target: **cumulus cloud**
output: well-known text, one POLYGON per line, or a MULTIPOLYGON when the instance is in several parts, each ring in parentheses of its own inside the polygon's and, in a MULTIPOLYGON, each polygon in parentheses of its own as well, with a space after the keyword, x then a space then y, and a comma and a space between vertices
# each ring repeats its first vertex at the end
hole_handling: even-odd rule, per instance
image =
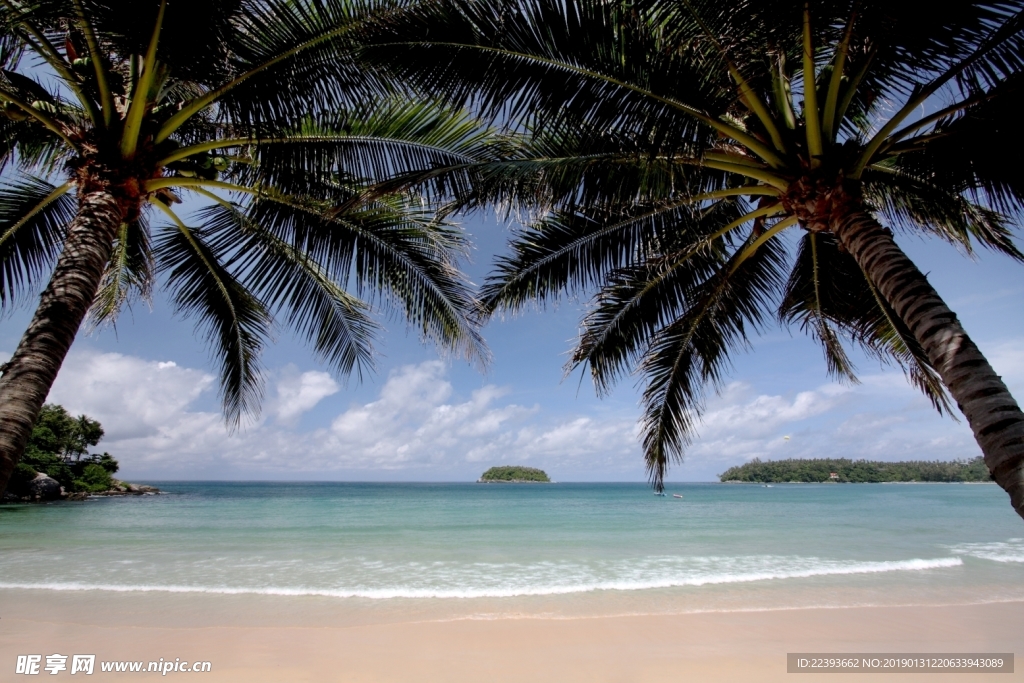
POLYGON ((318 445, 321 452, 333 453, 337 459, 352 466, 373 466, 388 469, 404 468, 414 464, 439 463, 473 458, 469 454, 493 440, 500 440, 509 426, 535 412, 535 408, 527 408, 513 404, 497 405, 505 390, 489 385, 472 392, 466 401, 451 401, 453 386, 445 379, 446 369, 442 363, 434 361, 398 368, 392 372, 382 388, 377 401, 351 408, 337 416, 318 445))
POLYGON ((918 459, 930 460, 974 457, 979 451, 966 424, 937 414, 926 399, 908 384, 900 372, 888 372, 862 377, 862 384, 853 387, 830 384, 791 395, 755 395, 745 383, 730 384, 721 396, 711 401, 694 443, 687 453, 687 467, 697 478, 710 479, 727 468, 755 458, 768 459, 832 457, 896 460, 918 459))
MULTIPOLYGON (((99 419, 108 433, 100 447, 121 459, 126 476, 237 478, 376 478, 465 479, 491 464, 518 463, 538 465, 564 479, 638 479, 644 476, 638 430, 639 407, 610 409, 604 404, 585 408, 521 405, 510 399, 511 388, 487 384, 470 391, 452 385, 445 364, 435 361, 393 368, 372 401, 345 405, 337 382, 326 373, 287 366, 270 373, 265 418, 234 434, 226 429, 216 401, 216 378, 204 371, 181 366, 167 359, 149 360, 116 353, 72 351, 48 399, 99 419)), ((684 462, 669 474, 678 478, 709 480, 728 467, 755 458, 815 457, 828 456, 888 459, 943 459, 972 456, 979 451, 966 424, 937 416, 926 400, 909 387, 899 371, 862 376, 863 383, 854 387, 828 384, 812 388, 789 387, 777 392, 758 392, 744 382, 734 382, 710 401, 684 462)), ((1024 387, 1024 353, 1020 344, 1006 342, 988 350, 994 366, 1019 393, 1024 387)))
POLYGON ((120 458, 127 473, 139 472, 147 476, 272 477, 330 477, 332 473, 416 471, 429 478, 432 472, 476 472, 482 463, 533 461, 544 466, 577 463, 614 465, 614 459, 638 453, 632 417, 600 420, 590 417, 545 414, 539 406, 523 406, 507 400, 508 389, 488 384, 460 396, 447 378, 447 366, 436 361, 396 368, 390 373, 375 400, 337 411, 322 428, 301 428, 297 419, 340 391, 337 383, 326 373, 286 367, 271 374, 265 418, 235 433, 229 432, 215 406, 216 379, 208 373, 161 360, 147 360, 115 353, 76 351, 68 356, 48 400, 65 405, 71 412, 91 415, 102 422, 107 434, 100 446, 120 458))
POLYGON ((747 437, 757 438, 768 436, 785 424, 803 421, 833 409, 850 390, 846 387, 835 385, 827 385, 812 391, 803 391, 788 399, 780 395, 763 395, 751 396, 750 386, 741 382, 734 382, 727 386, 724 392, 712 402, 702 421, 701 434, 706 438, 727 438, 741 434, 747 437))
POLYGON ((276 386, 276 397, 273 408, 278 422, 285 424, 294 424, 299 417, 313 408, 323 399, 338 392, 341 386, 326 372, 308 371, 300 374, 294 366, 288 366, 281 374, 276 386))
POLYGON ((115 353, 86 352, 72 352, 66 360, 50 393, 48 401, 62 404, 74 414, 86 413, 102 422, 108 440, 129 440, 157 435, 173 420, 181 417, 198 397, 215 386, 215 377, 202 371, 180 367, 172 361, 151 361, 115 353))

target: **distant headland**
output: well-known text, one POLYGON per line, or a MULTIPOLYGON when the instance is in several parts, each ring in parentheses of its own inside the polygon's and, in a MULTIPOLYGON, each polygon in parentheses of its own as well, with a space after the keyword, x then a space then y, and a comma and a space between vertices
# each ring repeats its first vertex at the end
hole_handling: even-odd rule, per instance
POLYGON ((965 482, 978 483, 991 481, 988 469, 981 456, 968 460, 942 461, 913 461, 893 462, 841 459, 794 459, 763 461, 756 459, 743 465, 731 468, 719 476, 721 482, 752 483, 884 483, 937 482, 958 483, 965 482))
POLYGON ((521 466, 497 466, 489 469, 482 474, 477 483, 552 483, 545 471, 539 469, 521 466))
POLYGON ((21 461, 15 466, 6 491, 0 491, 0 502, 47 502, 57 500, 82 500, 95 496, 150 495, 161 492, 155 487, 132 484, 116 479, 112 475, 118 471, 120 463, 108 453, 89 453, 90 446, 96 446, 105 434, 99 422, 85 415, 73 416, 62 406, 55 404, 45 404, 40 411, 21 461))

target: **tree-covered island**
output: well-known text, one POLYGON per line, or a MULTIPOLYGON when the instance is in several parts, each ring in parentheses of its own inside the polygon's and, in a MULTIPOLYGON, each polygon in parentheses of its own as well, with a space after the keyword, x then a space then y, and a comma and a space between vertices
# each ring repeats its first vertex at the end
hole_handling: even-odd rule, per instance
POLYGON ((753 460, 743 465, 730 468, 719 476, 721 482, 778 483, 823 483, 828 482, 849 483, 930 482, 988 482, 992 480, 981 456, 969 460, 881 462, 864 460, 836 459, 791 459, 772 461, 753 460))
POLYGON ((489 469, 482 474, 477 483, 552 483, 545 471, 539 469, 521 466, 496 466, 489 469))

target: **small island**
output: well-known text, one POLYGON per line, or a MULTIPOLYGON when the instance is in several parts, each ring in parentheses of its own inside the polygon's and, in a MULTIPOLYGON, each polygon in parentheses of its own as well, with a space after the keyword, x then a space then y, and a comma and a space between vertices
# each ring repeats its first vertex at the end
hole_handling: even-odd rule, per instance
POLYGON ((942 461, 911 461, 893 462, 841 459, 791 459, 772 461, 753 460, 743 465, 731 468, 719 475, 720 481, 727 483, 902 483, 923 482, 972 483, 991 482, 989 471, 982 458, 978 457, 968 460, 942 461))
POLYGON ((539 469, 521 466, 496 466, 489 469, 481 475, 477 483, 552 483, 545 471, 539 469))

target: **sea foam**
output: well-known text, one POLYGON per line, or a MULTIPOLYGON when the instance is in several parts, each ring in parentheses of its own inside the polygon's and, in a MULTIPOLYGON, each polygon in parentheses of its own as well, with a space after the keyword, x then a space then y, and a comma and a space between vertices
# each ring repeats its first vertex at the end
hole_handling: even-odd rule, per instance
MULTIPOLYGON (((765 556, 740 557, 652 558, 586 565, 566 562, 547 562, 530 565, 502 565, 503 571, 495 572, 496 565, 483 563, 453 567, 446 563, 433 563, 433 569, 422 566, 416 581, 394 581, 392 585, 298 586, 131 584, 53 581, 29 582, 0 582, 0 588, 66 591, 205 593, 232 595, 318 596, 337 598, 392 599, 454 599, 557 595, 603 591, 630 591, 704 586, 708 585, 809 578, 822 576, 944 569, 963 565, 959 557, 862 562, 826 560, 814 558, 765 556)), ((389 573, 395 580, 394 566, 389 573)))
POLYGON ((1012 538, 1004 542, 974 543, 966 543, 947 546, 953 553, 1001 563, 1024 563, 1024 539, 1012 538))

